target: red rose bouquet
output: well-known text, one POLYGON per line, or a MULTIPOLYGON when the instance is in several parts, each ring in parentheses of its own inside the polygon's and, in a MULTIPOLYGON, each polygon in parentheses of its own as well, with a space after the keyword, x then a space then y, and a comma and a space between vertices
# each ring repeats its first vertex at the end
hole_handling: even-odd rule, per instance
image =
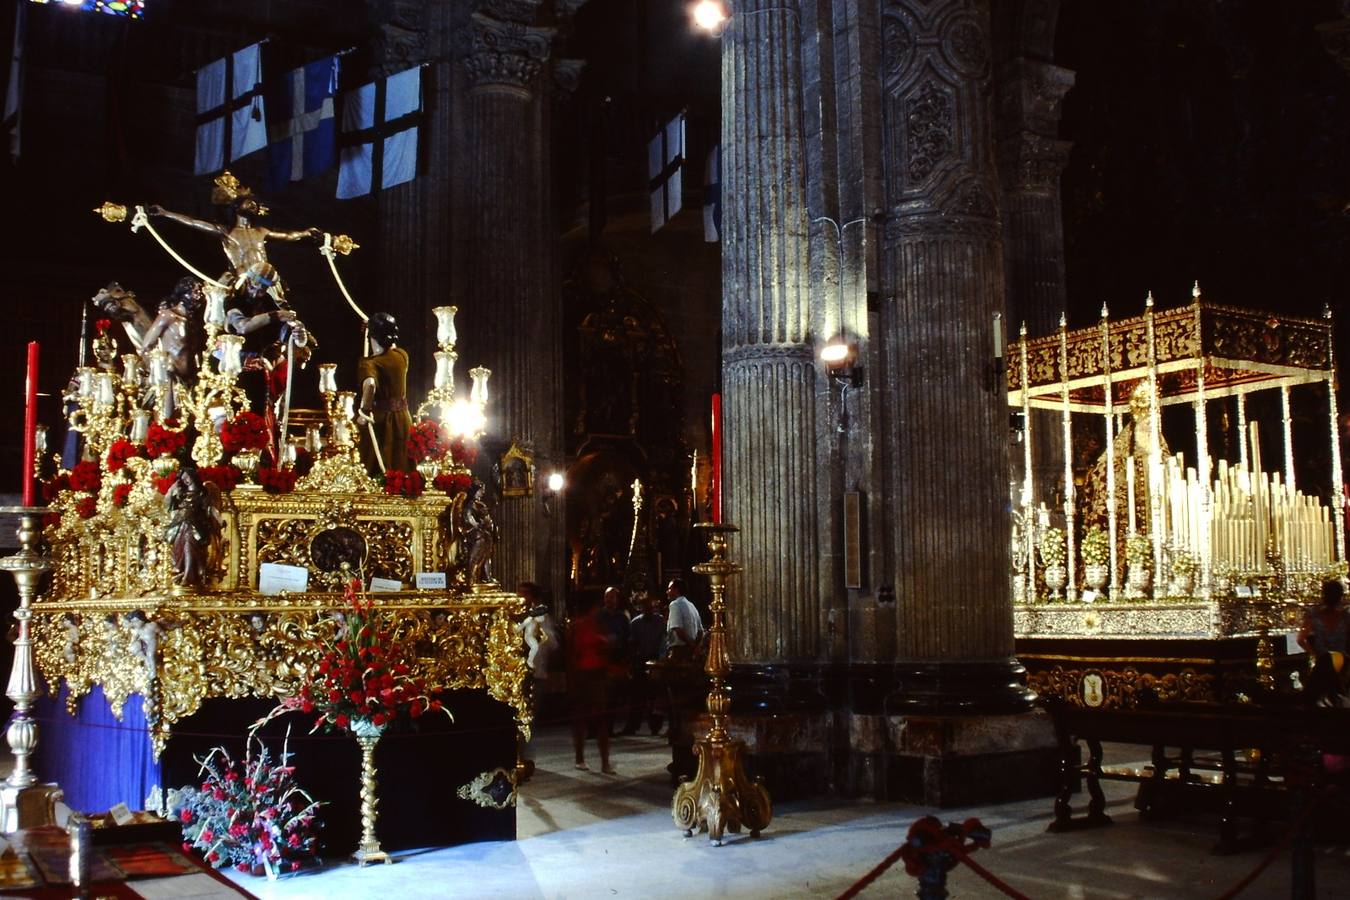
POLYGON ((112 443, 106 455, 106 467, 109 472, 117 472, 126 466, 127 461, 144 455, 144 450, 141 446, 126 439, 118 439, 112 443))
POLYGON ((416 498, 422 494, 425 488, 425 478, 418 472, 406 472, 399 470, 390 470, 385 473, 383 486, 386 494, 416 498))
POLYGON ((471 475, 463 474, 442 473, 435 476, 433 483, 435 488, 450 494, 455 494, 467 491, 472 484, 473 479, 471 475))
POLYGON ((214 483, 223 493, 232 490, 240 482, 242 475, 239 469, 232 465, 227 464, 215 466, 200 466, 197 470, 199 476, 203 482, 214 483))
POLYGON ((248 411, 242 411, 223 425, 220 434, 222 445, 226 452, 232 454, 245 450, 261 450, 267 447, 270 442, 266 421, 261 415, 248 411))
POLYGON ((187 446, 187 435, 181 431, 174 431, 170 426, 175 424, 173 420, 168 420, 164 424, 154 423, 149 426, 145 444, 147 455, 151 458, 156 458, 162 456, 176 456, 187 446))
POLYGON ((170 792, 169 813, 182 824, 185 850, 195 848, 203 853, 207 862, 216 868, 231 865, 242 871, 296 869, 314 856, 318 845, 318 803, 294 782, 294 767, 287 764, 291 755, 283 748, 280 764, 274 764, 264 743, 250 734, 248 755, 237 765, 223 748, 216 748, 199 760, 203 779, 199 789, 193 786, 170 792))
POLYGON ((72 490, 93 493, 97 493, 101 486, 101 473, 97 463, 90 460, 78 462, 69 474, 69 485, 72 490))
POLYGON ((347 609, 343 615, 340 629, 297 694, 283 701, 267 718, 293 711, 315 716, 312 731, 348 730, 357 733, 371 729, 381 730, 402 719, 419 719, 425 712, 444 710, 441 701, 429 698, 425 680, 414 675, 409 664, 409 649, 386 630, 373 601, 362 596, 359 581, 353 580, 346 588, 347 609))
POLYGON ((449 444, 449 452, 454 463, 458 465, 471 466, 475 463, 478 455, 478 447, 474 443, 466 441, 462 438, 457 438, 449 444))
POLYGON ((299 473, 291 468, 279 468, 265 467, 258 470, 258 480, 266 492, 276 494, 291 493, 294 489, 299 473))
POLYGON ((407 449, 409 458, 414 464, 426 461, 435 461, 444 458, 447 449, 439 423, 429 418, 423 418, 412 427, 407 440, 407 449))

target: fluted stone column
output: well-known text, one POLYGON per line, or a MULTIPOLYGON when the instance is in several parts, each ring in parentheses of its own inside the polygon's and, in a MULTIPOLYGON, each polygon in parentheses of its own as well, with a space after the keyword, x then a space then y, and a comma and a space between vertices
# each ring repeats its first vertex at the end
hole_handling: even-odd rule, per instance
POLYGON ((796 0, 753 0, 737 5, 723 38, 723 306, 724 512, 727 520, 742 527, 733 551, 746 572, 729 596, 736 662, 769 664, 816 659, 822 630, 819 580, 815 416, 818 377, 810 330, 809 257, 799 26, 796 0))
MULTIPOLYGON (((466 191, 467 219, 473 229, 466 237, 467 256, 463 288, 461 370, 481 362, 492 370, 485 451, 498 455, 515 439, 532 453, 539 468, 561 465, 562 424, 560 311, 555 273, 557 237, 550 202, 546 80, 554 30, 506 17, 532 18, 538 4, 524 2, 491 6, 470 16, 470 48, 464 62, 468 85, 464 118, 467 153, 466 191)), ((494 515, 501 535, 493 572, 507 588, 526 578, 557 587, 562 573, 562 530, 544 515, 544 505, 537 496, 503 498, 494 515)), ((467 374, 460 372, 460 384, 467 388, 467 374)))
MULTIPOLYGON (((1001 65, 997 74, 997 122, 999 171, 1001 179, 1008 334, 1013 338, 1024 321, 1032 338, 1052 333, 1067 304, 1060 176, 1068 160, 1071 142, 1057 140, 1061 100, 1074 84, 1073 72, 1047 63, 1020 57, 1001 65)), ((1043 501, 1055 509, 1056 486, 1063 487, 1063 436, 1058 413, 1041 410, 1032 412, 1033 506, 1043 501)), ((1011 460, 1016 482, 1021 483, 1024 461, 1019 453, 1011 460)))
POLYGON ((1003 251, 999 215, 1000 196, 991 123, 988 6, 983 0, 890 0, 883 8, 883 101, 887 220, 882 253, 886 290, 881 325, 887 394, 894 406, 882 425, 890 478, 888 500, 897 610, 898 689, 887 705, 894 712, 995 712, 1023 710, 1028 699, 1014 653, 1009 575, 1008 420, 1005 390, 994 369, 994 315, 1004 311, 1003 251))

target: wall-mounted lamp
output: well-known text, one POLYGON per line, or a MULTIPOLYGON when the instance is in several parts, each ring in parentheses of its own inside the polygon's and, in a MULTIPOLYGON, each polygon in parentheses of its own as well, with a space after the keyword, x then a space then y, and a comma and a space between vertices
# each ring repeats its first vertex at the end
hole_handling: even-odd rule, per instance
POLYGON ((990 367, 989 374, 988 387, 991 392, 997 393, 1005 374, 1005 358, 1006 348, 1003 316, 1002 312, 994 312, 992 326, 993 357, 990 367))
POLYGON ((698 0, 690 9, 693 21, 698 28, 713 34, 720 34, 724 24, 729 17, 729 10, 727 4, 718 0, 698 0))
POLYGON ((554 471, 547 476, 546 483, 547 489, 543 497, 544 511, 545 515, 551 515, 553 504, 565 487, 565 478, 562 472, 554 471))
POLYGON ((846 433, 848 429, 848 396, 850 389, 858 387, 861 382, 861 367, 856 365, 857 349, 855 345, 851 344, 840 334, 827 341, 820 351, 820 358, 829 373, 832 382, 838 382, 841 387, 840 409, 837 430, 840 434, 846 433))

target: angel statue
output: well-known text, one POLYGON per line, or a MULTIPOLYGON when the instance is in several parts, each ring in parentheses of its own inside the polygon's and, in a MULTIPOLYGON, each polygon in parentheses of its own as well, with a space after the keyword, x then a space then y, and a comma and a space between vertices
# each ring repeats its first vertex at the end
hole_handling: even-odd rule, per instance
POLYGON ((220 557, 221 543, 221 503, 218 489, 213 483, 204 482, 193 464, 187 463, 180 469, 177 479, 166 495, 165 502, 169 512, 169 522, 165 530, 165 538, 171 549, 174 583, 182 588, 204 589, 220 557))
POLYGON ((462 513, 463 528, 460 539, 460 556, 466 584, 470 586, 493 582, 490 565, 498 537, 498 531, 485 498, 485 486, 480 482, 475 482, 469 491, 462 513))

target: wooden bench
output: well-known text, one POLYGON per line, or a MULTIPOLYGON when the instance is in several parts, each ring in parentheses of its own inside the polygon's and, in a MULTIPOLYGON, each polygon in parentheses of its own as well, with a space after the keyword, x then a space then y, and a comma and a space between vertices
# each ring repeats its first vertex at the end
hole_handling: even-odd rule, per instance
POLYGON ((1216 811, 1222 816, 1216 854, 1242 849, 1236 821, 1243 816, 1257 820, 1258 837, 1267 820, 1288 818, 1322 786, 1321 752, 1350 754, 1350 710, 1192 704, 1175 704, 1133 709, 1090 709, 1050 702, 1062 754, 1061 783, 1048 831, 1059 832, 1111 824, 1100 783, 1104 779, 1131 781, 1141 784, 1135 804, 1145 818, 1180 809, 1216 811), (1106 742, 1150 746, 1152 767, 1144 773, 1102 769, 1102 744, 1106 742), (1081 779, 1090 797, 1086 816, 1074 818, 1069 800, 1081 779), (1217 772, 1217 784, 1201 777, 1198 773, 1206 768, 1217 772), (1258 750, 1253 762, 1239 762, 1240 752, 1258 750), (1197 756, 1197 750, 1219 754, 1214 763, 1197 756), (1088 746, 1086 760, 1080 759, 1079 740, 1088 746), (1178 748, 1177 756, 1168 756, 1168 748, 1178 748))

